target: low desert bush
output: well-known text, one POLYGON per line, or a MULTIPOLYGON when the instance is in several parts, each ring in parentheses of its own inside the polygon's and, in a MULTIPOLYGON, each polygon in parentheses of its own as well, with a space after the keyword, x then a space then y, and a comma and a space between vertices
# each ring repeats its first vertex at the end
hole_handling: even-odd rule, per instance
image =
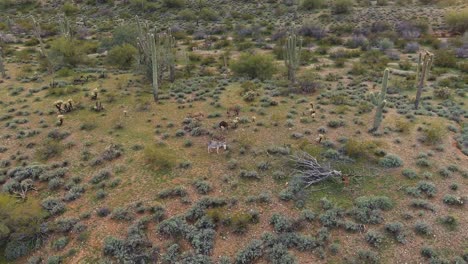
POLYGON ((403 161, 402 160, 399 156, 392 154, 387 154, 387 155, 379 160, 379 165, 385 168, 395 168, 400 167, 403 165, 403 161))
POLYGON ((431 235, 432 233, 432 229, 428 223, 421 221, 419 221, 414 224, 414 229, 417 234, 424 235, 431 235))

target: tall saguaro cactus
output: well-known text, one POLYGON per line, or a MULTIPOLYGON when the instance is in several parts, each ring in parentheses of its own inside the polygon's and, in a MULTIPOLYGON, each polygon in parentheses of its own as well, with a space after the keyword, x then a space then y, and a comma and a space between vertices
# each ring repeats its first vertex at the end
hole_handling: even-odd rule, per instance
POLYGON ((434 57, 434 55, 426 50, 422 53, 419 54, 417 69, 416 83, 418 88, 417 91, 415 102, 415 109, 418 109, 420 100, 422 94, 422 90, 425 84, 425 80, 427 79, 434 57))
POLYGON ((166 33, 157 34, 150 32, 148 25, 140 21, 136 16, 138 35, 137 41, 139 50, 139 64, 145 68, 147 77, 152 79, 153 87, 153 93, 155 101, 157 101, 157 90, 165 71, 169 71, 169 77, 172 82, 175 78, 175 40, 170 31, 166 33))
POLYGON ((158 77, 159 79, 158 72, 158 60, 155 37, 154 34, 150 34, 149 39, 151 52, 152 72, 152 78, 153 96, 155 101, 158 101, 158 94, 159 84, 158 77))
POLYGON ((284 56, 285 64, 287 68, 288 72, 288 80, 295 84, 296 81, 296 71, 300 64, 300 58, 302 47, 302 39, 298 38, 296 34, 293 33, 288 36, 286 43, 284 47, 284 56))
POLYGON ((170 31, 165 35, 164 39, 164 43, 163 49, 162 49, 166 58, 166 62, 168 67, 169 73, 169 78, 170 82, 174 82, 175 80, 175 60, 176 58, 175 53, 175 49, 176 43, 175 39, 172 35, 171 31, 170 31))
POLYGON ((1 48, 0 49, 0 70, 1 76, 2 78, 6 78, 6 72, 3 60, 3 56, 1 48))
POLYGON ((383 118, 383 110, 386 104, 386 98, 388 81, 389 71, 388 69, 385 69, 382 84, 381 91, 370 94, 369 98, 372 103, 376 106, 376 110, 374 118, 373 126, 369 131, 369 132, 373 132, 377 131, 380 125, 383 118))

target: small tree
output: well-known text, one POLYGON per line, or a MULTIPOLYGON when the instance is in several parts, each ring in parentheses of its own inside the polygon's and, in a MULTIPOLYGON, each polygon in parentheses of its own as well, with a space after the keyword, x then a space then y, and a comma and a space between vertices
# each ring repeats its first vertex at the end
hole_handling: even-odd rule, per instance
POLYGON ((462 32, 468 31, 468 8, 465 8, 461 10, 452 10, 448 11, 445 15, 446 21, 449 27, 455 32, 464 33, 462 32))
POLYGON ((107 62, 112 65, 119 67, 121 69, 129 69, 132 65, 138 52, 136 48, 133 46, 129 44, 124 44, 122 45, 113 47, 109 52, 107 58, 107 62))
POLYGON ((257 78, 263 80, 270 79, 275 72, 276 72, 276 68, 273 61, 272 57, 268 55, 258 54, 249 54, 243 53, 238 60, 231 64, 231 68, 236 75, 248 77, 252 79, 257 78))

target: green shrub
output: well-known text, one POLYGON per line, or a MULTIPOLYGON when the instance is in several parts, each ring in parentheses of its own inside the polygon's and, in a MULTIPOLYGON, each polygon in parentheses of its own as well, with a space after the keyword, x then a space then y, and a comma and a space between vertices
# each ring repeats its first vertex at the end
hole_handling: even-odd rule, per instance
POLYGON ((436 51, 434 55, 434 65, 439 67, 450 68, 455 68, 457 67, 457 63, 455 53, 451 50, 445 49, 441 49, 437 51, 436 51))
POLYGON ((138 51, 135 47, 129 44, 122 44, 124 45, 115 46, 110 50, 107 56, 107 62, 111 65, 115 66, 121 69, 128 69, 132 66, 135 59, 135 57, 138 51))
POLYGON ((379 160, 379 165, 380 165, 385 168, 394 168, 401 167, 403 164, 403 162, 400 157, 393 154, 389 154, 379 160))
POLYGON ((104 169, 100 171, 91 178, 90 182, 93 184, 97 184, 103 181, 108 179, 111 175, 110 171, 104 169))
POLYGON ((422 130, 422 136, 421 140, 426 144, 434 145, 435 144, 440 143, 446 134, 446 127, 440 122, 433 122, 429 124, 428 125, 428 126, 422 130))
POLYGON ((197 16, 193 10, 187 8, 183 10, 182 10, 178 13, 178 17, 183 20, 187 21, 191 21, 196 20, 197 16))
POLYGON ((175 167, 177 158, 174 152, 166 147, 158 145, 157 146, 149 147, 145 148, 144 155, 144 159, 147 166, 151 169, 156 170, 154 169, 170 170, 175 167))
POLYGON ((62 9, 63 13, 68 16, 70 16, 76 14, 78 11, 79 13, 79 8, 75 5, 69 2, 67 2, 63 4, 62 9))
POLYGON ((418 177, 417 173, 414 170, 406 168, 407 169, 402 170, 402 175, 410 179, 414 179, 418 177))
POLYGON ((463 198, 448 194, 446 195, 444 195, 443 200, 444 203, 450 205, 455 205, 462 206, 464 204, 464 200, 463 198))
POLYGON ((365 237, 366 241, 371 245, 375 247, 376 247, 380 246, 383 241, 384 237, 381 233, 374 230, 370 230, 366 233, 365 237))
POLYGON ((403 224, 399 222, 393 222, 385 225, 385 230, 394 236, 399 243, 405 244, 406 242, 406 236, 403 230, 403 224))
POLYGON ((118 220, 130 221, 134 219, 135 217, 134 213, 131 212, 127 209, 122 207, 118 207, 113 210, 111 215, 111 219, 118 220))
POLYGON ((466 6, 464 9, 460 10, 451 10, 446 12, 445 17, 447 23, 450 28, 454 31, 456 31, 462 33, 468 30, 468 9, 466 6))
POLYGON ((195 188, 197 192, 197 193, 202 194, 207 194, 212 190, 212 186, 209 182, 200 180, 193 182, 193 185, 195 188))
POLYGON ((234 264, 243 264, 252 263, 257 259, 262 256, 263 252, 262 253, 263 244, 261 240, 253 240, 243 249, 237 254, 234 264))
POLYGON ((325 0, 303 0, 301 3, 301 5, 302 9, 309 10, 319 9, 325 6, 326 3, 325 0))
POLYGON ((68 243, 69 242, 67 237, 63 236, 57 239, 58 240, 53 241, 52 246, 53 249, 58 251, 63 249, 68 243))
POLYGON ((440 223, 444 225, 448 230, 452 231, 456 229, 458 225, 458 220, 454 217, 450 215, 446 215, 448 216, 444 216, 439 219, 438 219, 440 223))
POLYGON ((419 221, 414 224, 414 229, 417 234, 424 235, 430 235, 432 234, 432 230, 429 224, 425 222, 419 221))
POLYGON ((199 17, 204 20, 209 21, 215 21, 219 19, 219 15, 218 14, 214 9, 207 7, 203 8, 202 9, 200 12, 199 17))
POLYGON ((0 252, 0 254, 5 256, 7 260, 13 260, 25 255, 28 254, 34 244, 34 237, 39 233, 41 225, 47 214, 41 207, 41 205, 39 201, 33 197, 29 197, 25 200, 20 202, 18 199, 4 193, 0 193, 0 248, 4 249, 4 252, 0 252))
POLYGON ((46 161, 52 158, 53 158, 57 157, 61 155, 64 148, 62 144, 59 142, 52 140, 45 140, 41 146, 36 150, 35 154, 37 158, 38 159, 42 161, 46 161))
POLYGON ((42 207, 46 210, 52 215, 57 215, 63 213, 65 210, 65 204, 61 201, 55 198, 50 197, 45 199, 41 202, 42 207))
POLYGON ((363 197, 358 197, 355 201, 356 206, 360 208, 378 209, 385 210, 390 210, 394 205, 391 199, 385 196, 361 196, 363 197))
POLYGON ((163 3, 166 7, 171 8, 181 8, 185 6, 186 4, 185 0, 163 0, 163 3))
POLYGON ((343 149, 344 149, 345 154, 350 157, 358 159, 368 159, 373 157, 374 150, 379 146, 379 142, 373 141, 366 141, 354 139, 348 139, 344 145, 343 149))
POLYGON ((376 264, 380 263, 380 259, 377 253, 371 251, 365 250, 359 250, 357 254, 357 256, 354 262, 354 263, 367 264, 376 264))
POLYGON ((425 200, 421 199, 413 199, 411 202, 411 206, 417 208, 419 208, 429 210, 434 212, 435 211, 435 207, 430 203, 425 200))
POLYGON ((343 14, 350 13, 352 9, 354 2, 351 0, 335 0, 332 5, 332 13, 337 14, 343 14))
POLYGON ((187 196, 187 192, 185 188, 182 186, 178 186, 176 187, 162 190, 158 193, 158 197, 162 199, 178 197, 183 197, 187 196))
POLYGON ((274 74, 276 70, 273 59, 270 55, 254 54, 255 55, 247 54, 242 54, 238 60, 231 64, 231 68, 237 75, 252 78, 257 78, 263 80, 267 79, 271 79, 272 75, 274 74))
POLYGON ((80 64, 84 64, 86 61, 86 53, 89 46, 84 44, 85 42, 73 39, 70 39, 65 37, 61 37, 56 39, 51 42, 51 47, 49 57, 53 64, 53 65, 62 67, 65 66, 71 66, 73 67, 80 64))

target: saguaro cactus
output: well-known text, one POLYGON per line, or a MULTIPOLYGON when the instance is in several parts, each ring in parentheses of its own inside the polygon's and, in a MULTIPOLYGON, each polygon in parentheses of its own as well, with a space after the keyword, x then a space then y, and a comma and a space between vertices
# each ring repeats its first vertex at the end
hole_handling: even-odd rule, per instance
POLYGON ((140 53, 139 58, 139 64, 146 68, 147 77, 152 79, 154 100, 158 101, 158 90, 159 84, 163 77, 163 73, 167 70, 169 71, 169 77, 172 82, 175 78, 175 40, 170 31, 166 33, 156 34, 149 32, 148 25, 143 23, 136 16, 137 26, 139 36, 137 40, 140 53))
POLYGON ((377 92, 370 94, 369 98, 372 103, 376 106, 376 111, 375 113, 373 126, 369 131, 369 132, 373 132, 377 131, 380 125, 383 118, 383 110, 386 104, 387 85, 388 83, 389 70, 385 68, 382 84, 382 88, 380 92, 377 92))
POLYGON ((3 56, 1 48, 0 49, 0 71, 2 78, 6 78, 6 72, 3 60, 3 56))
POLYGON ((429 74, 430 68, 431 68, 434 56, 433 54, 427 51, 423 51, 423 52, 419 54, 417 69, 416 83, 418 88, 417 91, 415 102, 415 109, 418 109, 421 95, 422 95, 422 90, 425 84, 425 80, 426 80, 429 74))
POLYGON ((158 90, 159 86, 158 75, 158 60, 155 37, 154 34, 150 34, 149 38, 151 50, 152 73, 152 78, 153 96, 155 101, 158 101, 158 90))
POLYGON ((288 70, 288 80, 293 83, 297 82, 295 77, 298 66, 299 68, 302 46, 302 39, 297 37, 298 36, 293 33, 288 36, 286 43, 284 47, 284 56, 285 64, 288 70))
POLYGON ((164 47, 164 49, 163 49, 167 59, 166 61, 168 66, 169 72, 169 78, 170 82, 174 82, 175 80, 175 62, 176 58, 175 53, 176 41, 174 37, 173 38, 172 33, 170 30, 165 38, 164 47))
POLYGON ((59 22, 60 31, 63 36, 67 38, 71 38, 72 37, 72 33, 71 28, 69 21, 65 15, 62 17, 60 17, 59 22))
POLYGON ((156 44, 156 40, 154 34, 148 33, 148 25, 143 23, 139 20, 138 16, 136 16, 138 35, 137 41, 140 54, 139 55, 139 64, 146 67, 147 77, 149 74, 152 79, 152 83, 154 100, 157 101, 158 99, 158 86, 159 82, 158 77, 158 60, 156 44))

